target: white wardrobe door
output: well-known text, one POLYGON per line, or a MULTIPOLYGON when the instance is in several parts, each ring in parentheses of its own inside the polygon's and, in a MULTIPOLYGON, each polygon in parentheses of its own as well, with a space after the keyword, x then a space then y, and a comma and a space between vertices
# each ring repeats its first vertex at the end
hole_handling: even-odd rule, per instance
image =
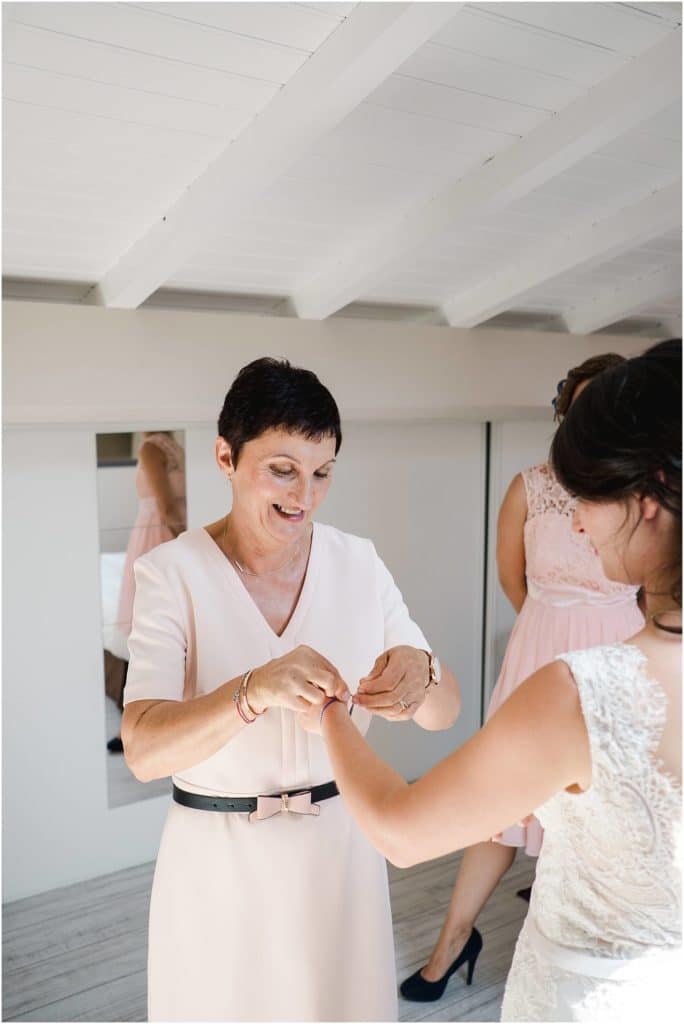
POLYGON ((417 422, 355 422, 346 425, 332 488, 317 518, 350 532, 371 538, 398 585, 414 620, 419 624, 435 651, 459 677, 463 696, 462 713, 454 726, 442 732, 427 732, 411 723, 391 723, 377 718, 368 736, 377 751, 407 778, 415 778, 453 750, 479 727, 481 696, 482 616, 484 582, 483 561, 485 526, 485 424, 450 421, 417 422))

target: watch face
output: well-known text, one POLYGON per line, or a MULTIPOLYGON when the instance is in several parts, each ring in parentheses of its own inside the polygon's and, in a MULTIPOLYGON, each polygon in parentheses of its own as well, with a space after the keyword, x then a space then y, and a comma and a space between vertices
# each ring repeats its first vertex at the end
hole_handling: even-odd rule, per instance
POLYGON ((433 654, 432 659, 432 677, 436 683, 440 683, 442 674, 441 669, 441 664, 439 658, 433 654))

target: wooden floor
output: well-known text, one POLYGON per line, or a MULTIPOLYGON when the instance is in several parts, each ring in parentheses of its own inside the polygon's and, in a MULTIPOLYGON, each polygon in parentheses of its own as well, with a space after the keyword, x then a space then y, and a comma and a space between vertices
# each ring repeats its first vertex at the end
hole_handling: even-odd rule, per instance
MULTIPOLYGON (((142 1021, 146 1019, 146 924, 153 865, 147 864, 6 905, 3 909, 3 1021, 142 1021)), ((399 1003, 401 1021, 498 1021, 503 988, 517 935, 528 906, 514 895, 515 890, 531 883, 535 863, 521 853, 477 921, 485 942, 471 987, 466 986, 460 974, 452 978, 441 1002, 428 1004, 399 1003)), ((390 889, 394 917, 398 982, 423 964, 439 930, 457 870, 459 855, 404 870, 390 868, 390 889)))

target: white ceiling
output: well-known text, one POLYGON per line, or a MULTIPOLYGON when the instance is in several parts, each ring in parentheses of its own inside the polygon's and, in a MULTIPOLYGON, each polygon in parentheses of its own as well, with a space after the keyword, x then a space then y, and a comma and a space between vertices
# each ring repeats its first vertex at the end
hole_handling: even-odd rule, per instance
POLYGON ((4 183, 4 294, 129 306, 157 304, 222 308, 321 318, 341 314, 441 321, 471 328, 487 322, 587 332, 609 328, 669 333, 681 330, 681 3, 617 3, 604 3, 22 3, 3 3, 4 183))

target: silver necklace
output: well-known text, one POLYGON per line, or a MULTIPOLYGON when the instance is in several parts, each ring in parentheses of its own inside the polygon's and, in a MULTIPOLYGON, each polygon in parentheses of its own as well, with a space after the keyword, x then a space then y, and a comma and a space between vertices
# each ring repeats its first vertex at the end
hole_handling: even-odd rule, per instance
POLYGON ((285 562, 276 569, 258 573, 250 570, 242 566, 239 561, 228 554, 226 547, 228 517, 226 515, 222 537, 222 549, 231 563, 241 574, 256 577, 270 576, 276 574, 293 563, 300 553, 300 549, 305 538, 299 541, 292 556, 285 562))

